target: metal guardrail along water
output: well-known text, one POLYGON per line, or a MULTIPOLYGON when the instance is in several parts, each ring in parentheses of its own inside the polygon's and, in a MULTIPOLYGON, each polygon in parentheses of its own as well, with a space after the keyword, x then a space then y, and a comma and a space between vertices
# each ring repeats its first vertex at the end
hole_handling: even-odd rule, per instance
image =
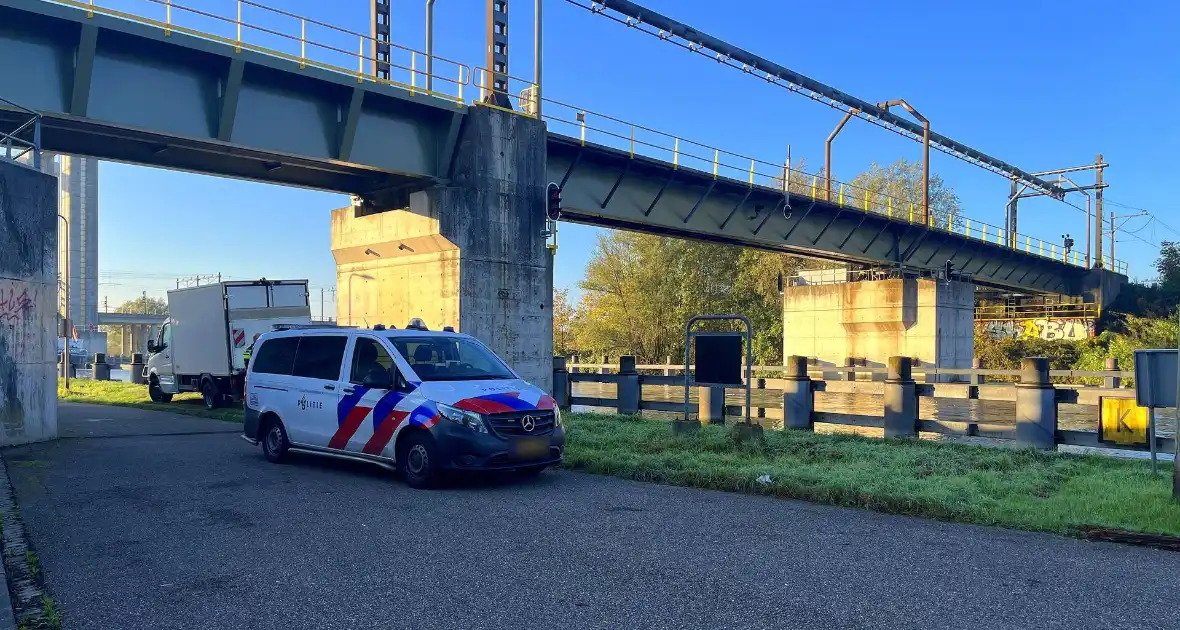
POLYGON ((0 98, 0 109, 8 109, 27 115, 27 119, 20 122, 10 131, 0 130, 0 146, 3 150, 2 155, 4 159, 20 162, 27 162, 35 169, 41 169, 41 114, 4 98, 0 98))
MULTIPOLYGON (((304 68, 311 66, 355 76, 357 81, 390 84, 408 90, 411 95, 426 95, 452 100, 460 107, 487 101, 489 71, 390 42, 390 80, 377 78, 372 70, 382 61, 367 53, 375 41, 371 36, 249 0, 225 0, 236 9, 229 16, 167 0, 138 0, 155 8, 150 16, 106 7, 101 0, 45 0, 54 3, 86 9, 88 15, 101 14, 158 27, 167 35, 179 32, 294 61, 304 68), (252 21, 251 13, 288 21, 290 28, 262 26, 252 21), (474 83, 479 95, 476 100, 464 89, 474 83), (426 89, 428 66, 432 86, 446 86, 426 89)), ((765 186, 810 199, 823 199, 851 209, 877 213, 910 223, 923 224, 919 200, 894 197, 874 189, 831 179, 832 194, 828 196, 825 176, 793 169, 788 161, 782 164, 762 160, 547 98, 540 99, 546 105, 543 119, 568 131, 585 142, 592 141, 640 155, 670 161, 675 168, 689 168, 753 185, 765 186)), ((962 216, 941 214, 934 208, 927 227, 1001 245, 1009 242, 1002 227, 962 216)), ((1079 254, 1042 239, 1017 233, 1014 249, 1077 266, 1085 266, 1079 254)), ((507 77, 508 92, 501 92, 513 106, 512 112, 533 117, 537 116, 536 84, 516 77, 507 77)), ((1126 263, 1116 262, 1112 268, 1126 274, 1126 263)))
MULTIPOLYGON (((781 390, 782 407, 760 406, 749 410, 761 423, 781 421, 783 429, 813 430, 816 423, 884 429, 886 437, 918 437, 922 432, 953 436, 1013 440, 1022 445, 1048 449, 1063 445, 1148 452, 1148 444, 1118 444, 1103 442, 1097 432, 1058 429, 1059 404, 1095 406, 1095 417, 1102 397, 1134 398, 1134 389, 1118 387, 1118 376, 1133 376, 1133 372, 1094 372, 1117 380, 1102 387, 1061 387, 1048 381, 1055 373, 1040 369, 1033 378, 1027 370, 939 370, 939 374, 974 372, 1017 373, 1024 385, 1035 384, 1036 388, 1020 388, 1017 384, 943 383, 921 383, 914 381, 907 361, 902 370, 891 364, 888 380, 852 383, 814 379, 800 357, 795 357, 795 366, 782 366, 784 379, 755 378, 752 386, 759 390, 781 390), (1018 410, 1012 422, 963 421, 919 418, 918 398, 1007 401, 1015 402, 1018 410), (814 392, 872 394, 884 397, 884 415, 816 411, 814 392)), ((554 397, 564 410, 574 406, 625 409, 683 414, 686 406, 677 401, 643 399, 645 386, 684 386, 683 376, 640 374, 648 368, 665 369, 663 365, 637 365, 629 371, 624 360, 613 367, 617 373, 605 373, 606 364, 566 364, 564 357, 554 357, 554 397), (618 396, 630 391, 638 400, 573 395, 573 383, 619 384, 622 380, 632 380, 635 387, 617 387, 618 396), (598 373, 578 372, 585 368, 596 368, 598 373)), ((745 407, 724 404, 721 409, 706 409, 706 405, 716 405, 724 397, 716 393, 698 398, 699 418, 717 421, 724 416, 744 416, 745 407)), ((1176 446, 1175 437, 1155 437, 1157 451, 1173 452, 1176 446)))

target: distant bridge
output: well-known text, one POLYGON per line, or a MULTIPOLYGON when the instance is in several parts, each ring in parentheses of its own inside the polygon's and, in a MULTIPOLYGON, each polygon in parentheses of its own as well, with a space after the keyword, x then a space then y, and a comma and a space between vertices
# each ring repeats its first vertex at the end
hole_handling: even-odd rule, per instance
POLYGON ((142 325, 159 326, 163 324, 168 315, 158 315, 142 313, 98 312, 98 325, 110 326, 127 325, 142 325))

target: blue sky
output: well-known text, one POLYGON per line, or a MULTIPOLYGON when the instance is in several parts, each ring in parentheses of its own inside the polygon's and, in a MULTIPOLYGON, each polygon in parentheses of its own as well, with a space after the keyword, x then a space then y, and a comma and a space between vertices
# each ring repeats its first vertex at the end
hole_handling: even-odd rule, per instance
MULTIPOLYGON (((644 0, 648 6, 871 102, 903 97, 928 117, 937 131, 1032 172, 1083 164, 1104 153, 1110 212, 1133 213, 1112 203, 1148 209, 1164 223, 1134 218, 1118 241, 1118 257, 1130 261, 1134 277, 1151 277, 1156 248, 1145 243, 1180 239, 1180 215, 1173 191, 1180 126, 1161 104, 1180 101, 1180 45, 1174 35, 1180 8, 1166 2, 1058 2, 998 1, 979 3, 896 0, 892 2, 796 3, 768 0, 719 3, 707 0, 644 0)), ((317 291, 334 286, 335 269, 329 246, 329 210, 347 204, 345 196, 103 162, 100 171, 100 291, 114 305, 145 290, 161 297, 176 275, 219 272, 231 277, 307 277, 317 291)), ((772 162, 784 160, 789 145, 796 163, 803 157, 813 171, 822 165, 824 139, 841 117, 840 112, 574 7, 564 0, 546 0, 544 96, 772 162)), ((834 176, 847 181, 872 163, 921 158, 920 145, 858 120, 844 129, 834 148, 834 176)), ((484 0, 438 0, 435 13, 437 54, 474 66, 483 65, 484 0)), ((934 151, 931 167, 959 193, 966 217, 1001 224, 1008 181, 934 151)), ((1082 211, 1049 200, 1022 201, 1020 232, 1055 240, 1068 231, 1081 245, 1086 225, 1082 211)), ((270 0, 287 11, 367 33, 368 0, 270 0)), ((580 280, 598 230, 563 224, 554 282, 571 288, 580 280)), ((532 77, 532 0, 512 0, 510 20, 511 74, 532 77)), ((394 0, 394 42, 423 50, 424 1, 394 0)), ((97 0, 100 5, 157 17, 163 7, 146 0, 97 0)), ((298 22, 252 10, 244 20, 298 35, 298 22)), ((183 4, 226 16, 234 15, 233 0, 179 0, 183 4)), ((307 37, 352 50, 356 41, 311 29, 307 37)), ((1074 194, 1069 201, 1084 208, 1084 197, 1074 194)))

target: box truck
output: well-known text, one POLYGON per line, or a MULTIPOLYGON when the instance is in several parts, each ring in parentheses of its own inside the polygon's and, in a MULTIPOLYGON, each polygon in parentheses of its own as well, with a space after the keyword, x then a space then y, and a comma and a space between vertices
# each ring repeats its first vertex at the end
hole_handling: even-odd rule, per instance
POLYGON ((185 392, 200 392, 207 407, 211 409, 241 400, 246 365, 244 353, 259 335, 279 328, 311 325, 307 280, 261 280, 256 281, 223 282, 168 291, 168 316, 157 338, 148 343, 149 357, 144 366, 143 376, 153 402, 169 402, 174 394, 185 392))

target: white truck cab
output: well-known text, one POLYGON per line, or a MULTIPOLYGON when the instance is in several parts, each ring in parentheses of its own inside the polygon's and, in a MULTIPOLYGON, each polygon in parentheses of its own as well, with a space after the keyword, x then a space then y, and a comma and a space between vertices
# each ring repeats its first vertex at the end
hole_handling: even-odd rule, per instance
POLYGON ((480 471, 506 469, 533 475, 562 460, 565 442, 560 413, 550 395, 521 379, 506 363, 475 338, 450 330, 430 331, 416 319, 405 329, 304 328, 262 334, 256 343, 246 377, 244 438, 253 445, 261 444, 266 459, 277 462, 293 451, 371 462, 400 472, 412 487, 433 486, 445 471, 480 471))
POLYGON ((311 325, 311 317, 306 280, 260 280, 256 281, 223 282, 168 291, 168 317, 156 339, 148 342, 149 357, 145 363, 143 375, 152 401, 167 402, 176 394, 183 392, 200 392, 207 407, 212 409, 241 399, 246 363, 244 352, 256 338, 278 326, 311 325))

